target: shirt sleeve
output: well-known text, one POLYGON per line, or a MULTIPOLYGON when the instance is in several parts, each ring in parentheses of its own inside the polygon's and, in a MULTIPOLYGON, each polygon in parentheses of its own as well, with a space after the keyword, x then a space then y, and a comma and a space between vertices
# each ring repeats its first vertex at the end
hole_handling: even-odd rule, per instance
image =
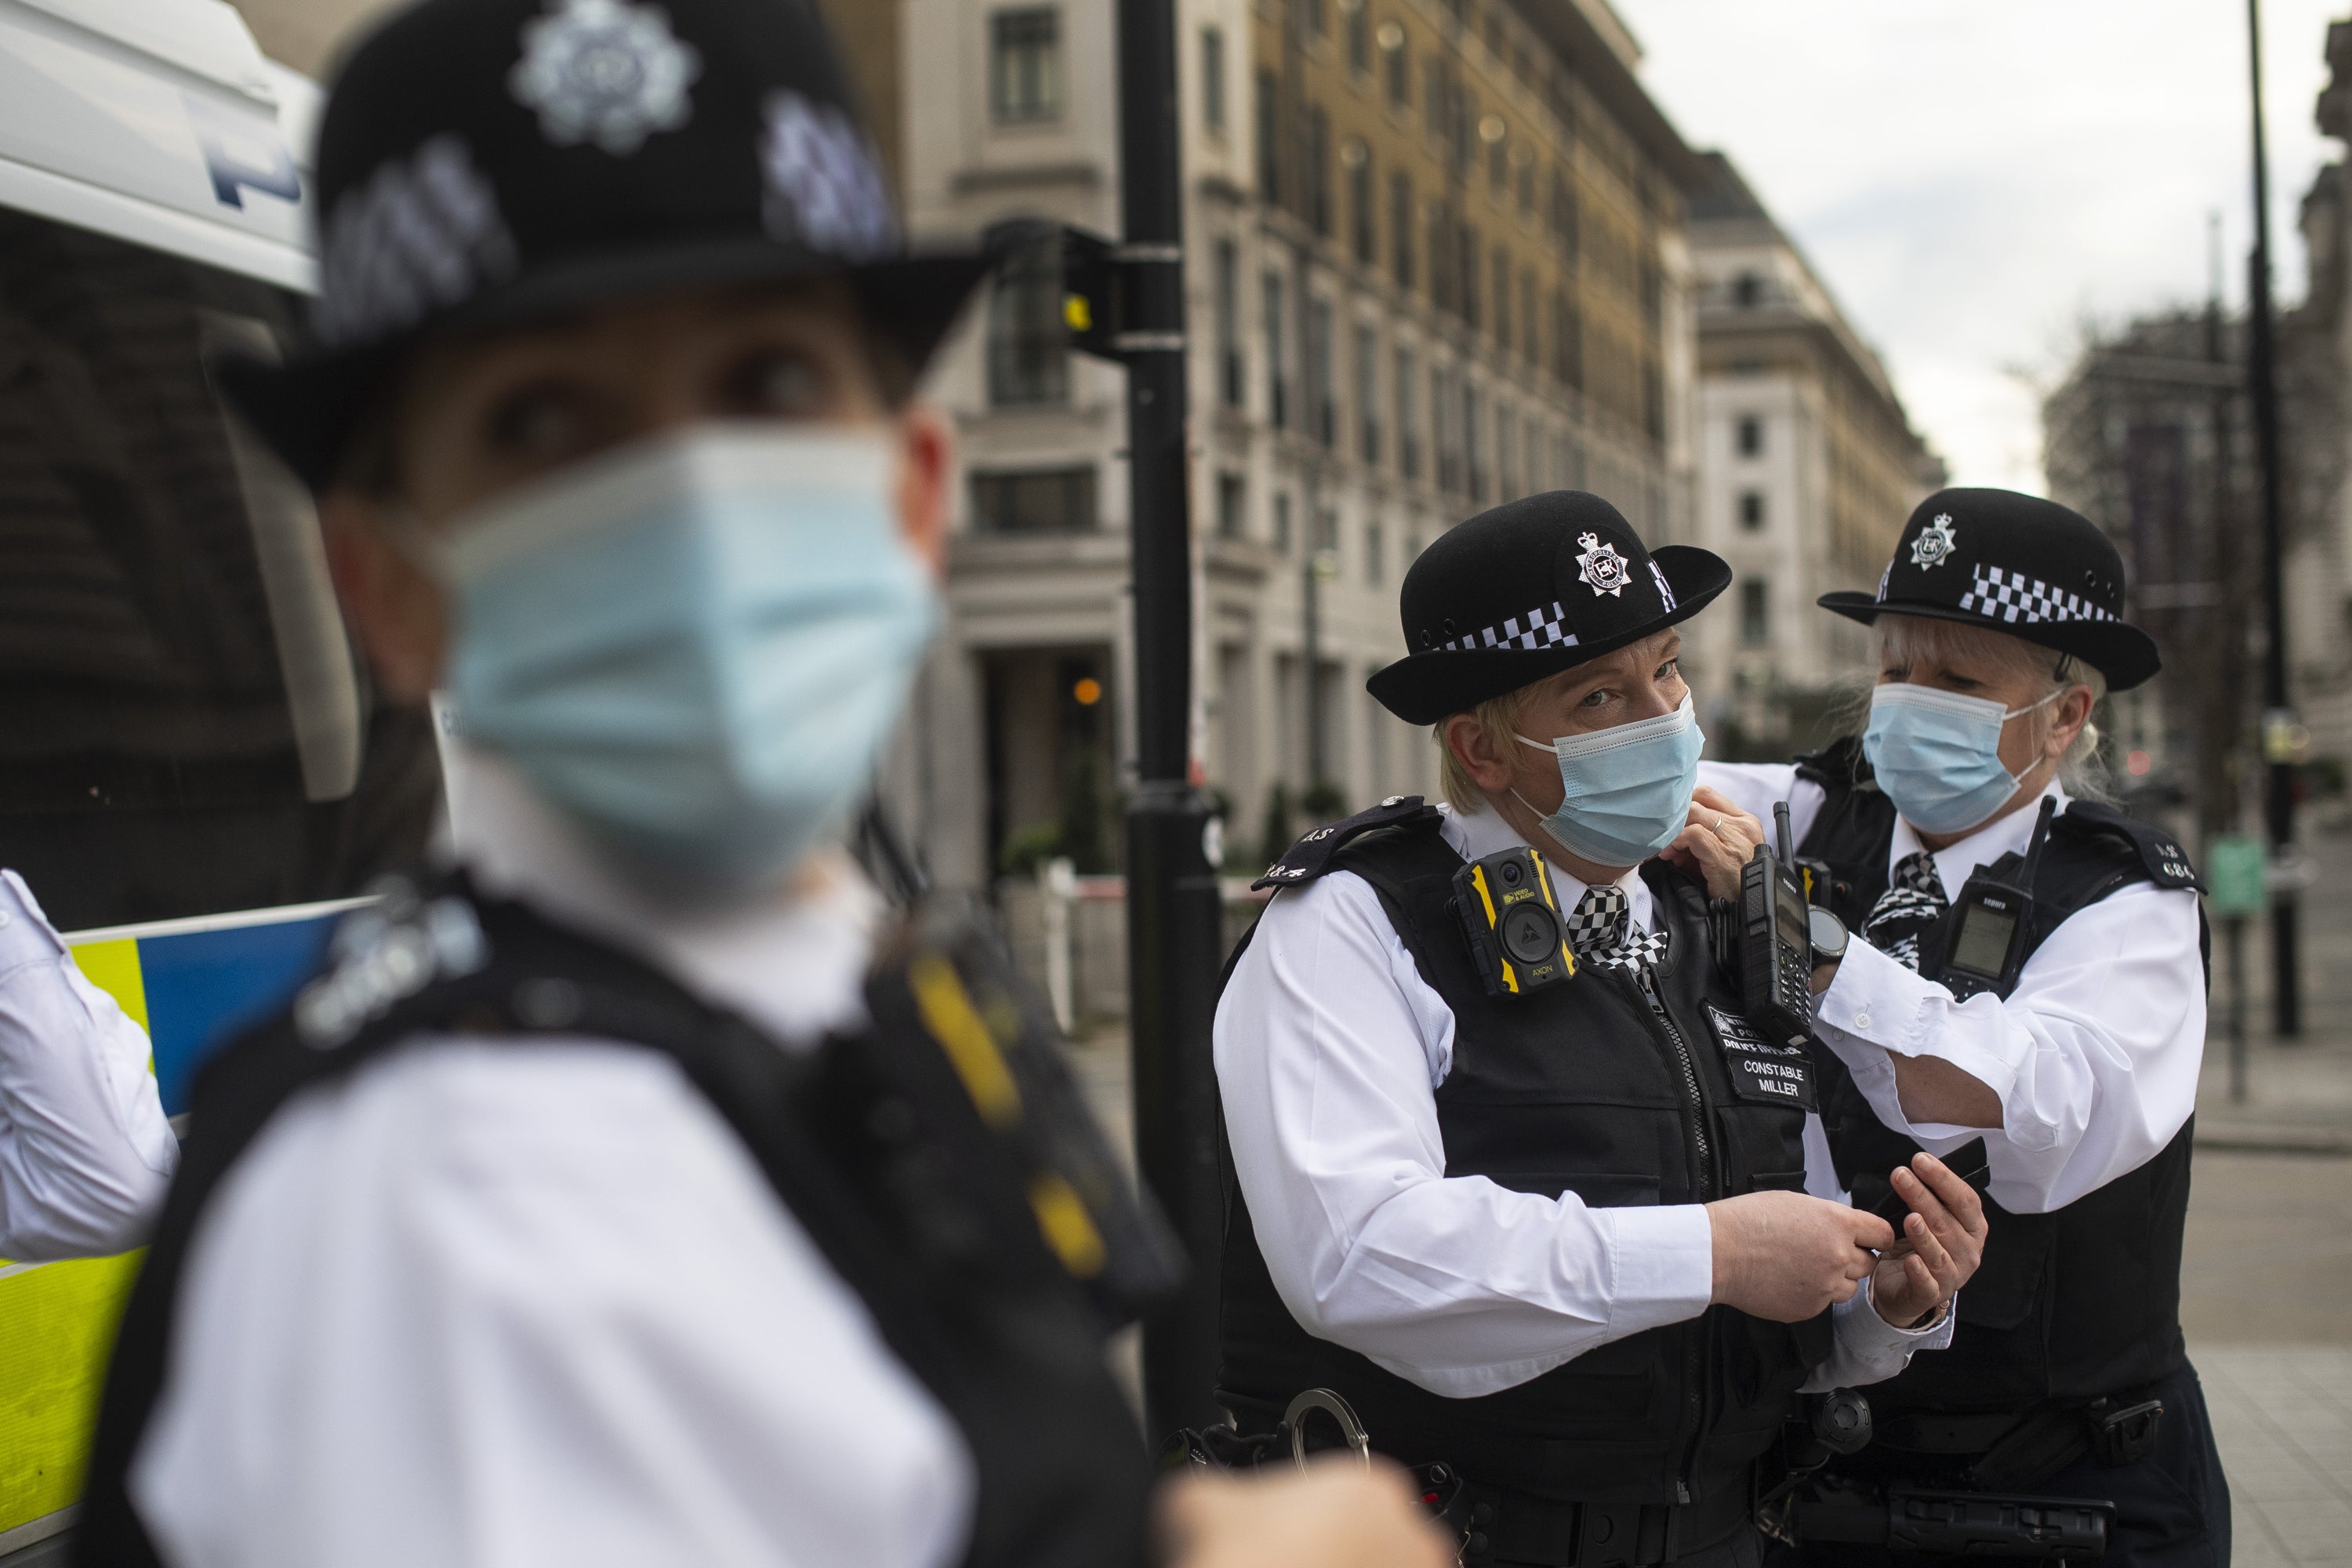
POLYGON ((1792 846, 1803 843, 1827 795, 1819 784, 1798 778, 1793 764, 1763 764, 1702 762, 1699 765, 1697 783, 1727 796, 1765 826, 1769 841, 1774 826, 1774 804, 1786 799, 1790 805, 1792 846))
POLYGON ((1982 993, 1963 1002, 1855 938, 1818 1008, 1819 1036, 1841 1057, 1883 1122, 1939 1155, 1984 1135, 1993 1199, 2013 1213, 2053 1212, 2144 1163, 2170 1142, 2192 1111, 2205 1033, 2206 1003, 2196 894, 2141 883, 2094 903, 2065 920, 2027 962, 2009 998, 1982 993), (1900 1107, 1890 1053, 1946 1059, 1989 1087, 2001 1101, 2002 1125, 1993 1131, 1910 1121, 1900 1107))
POLYGON ((165 1560, 181 1568, 545 1568, 575 1563, 761 1563, 790 1568, 942 1568, 962 1555, 973 1494, 970 1456, 945 1414, 883 1342, 861 1300, 829 1266, 714 1110, 668 1060, 635 1047, 549 1039, 525 1048, 461 1040, 430 1043, 285 1107, 216 1190, 185 1268, 167 1380, 129 1476, 131 1496, 165 1560))
POLYGON ((0 1258, 30 1262, 123 1252, 142 1243, 176 1163, 177 1144, 161 1108, 148 1037, 110 996, 84 978, 23 880, 14 871, 0 871, 0 1258))
POLYGON ((1214 1052, 1234 1167, 1274 1286, 1302 1325, 1434 1394, 1462 1398, 1515 1386, 1618 1337, 1698 1315, 1712 1296, 1711 1229, 1701 1205, 1590 1208, 1573 1193, 1555 1198, 1509 1191, 1481 1176, 1448 1177, 1433 1089, 1451 1068, 1453 1016, 1421 976, 1369 885, 1341 871, 1275 899, 1226 988, 1215 1016, 1214 1052))
POLYGON ((1853 1298, 1831 1308, 1833 1337, 1832 1354, 1815 1369, 1800 1392, 1822 1392, 1836 1388, 1862 1386, 1889 1379, 1904 1371, 1916 1351, 1947 1349, 1954 1334, 1956 1297, 1928 1326, 1910 1330, 1887 1323, 1874 1308, 1872 1281, 1866 1279, 1853 1298))

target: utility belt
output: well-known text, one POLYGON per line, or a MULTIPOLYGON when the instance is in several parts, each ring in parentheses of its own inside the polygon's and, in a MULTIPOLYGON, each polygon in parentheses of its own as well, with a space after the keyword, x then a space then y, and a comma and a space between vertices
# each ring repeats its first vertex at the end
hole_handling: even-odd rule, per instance
POLYGON ((1889 1416, 1876 1428, 1874 1451, 1853 1463, 1803 1476, 1772 1532, 1794 1543, 1845 1542, 1937 1556, 2005 1556, 2067 1560, 2104 1555, 2117 1510, 2113 1500, 2038 1495, 2032 1489, 2088 1454, 2108 1468, 2136 1463, 2153 1452, 2164 1411, 2152 1385, 2090 1401, 2053 1402, 2022 1413, 1911 1412, 1889 1416))
MULTIPOLYGON (((1745 1485, 1686 1504, 1661 1504, 1623 1498, 1552 1499, 1465 1479, 1445 1463, 1426 1463, 1408 1468, 1423 1503, 1438 1525, 1451 1531, 1463 1568, 1489 1564, 1531 1565, 1535 1568, 1650 1568, 1719 1543, 1750 1524, 1754 1499, 1745 1485)), ((1244 1432, 1234 1425, 1181 1431, 1162 1448, 1162 1468, 1245 1469, 1288 1460, 1303 1466, 1310 1453, 1347 1448, 1370 1460, 1370 1437, 1345 1398, 1330 1389, 1312 1389, 1294 1398, 1280 1422, 1244 1432)))

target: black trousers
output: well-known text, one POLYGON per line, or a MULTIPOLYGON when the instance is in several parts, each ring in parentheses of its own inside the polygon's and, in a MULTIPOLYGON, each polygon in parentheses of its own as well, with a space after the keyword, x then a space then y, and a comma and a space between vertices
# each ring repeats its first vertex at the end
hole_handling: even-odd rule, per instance
MULTIPOLYGON (((1765 1540, 1753 1527, 1745 1527, 1718 1543, 1676 1557, 1657 1568, 1763 1568, 1765 1540)), ((1504 1559, 1496 1562, 1496 1568, 1538 1568, 1538 1565, 1521 1565, 1504 1559)))
MULTIPOLYGON (((2154 1387, 2165 1408, 2155 1450, 2139 1462, 2109 1468, 2086 1455, 2029 1489, 2036 1495, 2112 1500, 2118 1507, 2103 1568, 2228 1568, 2232 1545, 2229 1493, 2200 1383, 2186 1363, 2154 1387)), ((1935 1558, 1842 1542, 1776 1550, 1774 1568, 1791 1563, 1805 1568, 1928 1568, 1932 1564, 1966 1562, 1983 1568, 1983 1559, 1935 1558)), ((1876 1453, 1870 1473, 1936 1485, 1930 1474, 1909 1479, 1887 1468, 1888 1455, 1876 1453)))

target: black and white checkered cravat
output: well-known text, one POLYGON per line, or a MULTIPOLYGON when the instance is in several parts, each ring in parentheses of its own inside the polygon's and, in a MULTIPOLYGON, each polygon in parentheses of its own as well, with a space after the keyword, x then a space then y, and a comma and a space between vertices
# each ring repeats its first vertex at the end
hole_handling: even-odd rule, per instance
POLYGON ((1607 967, 1635 968, 1657 963, 1665 954, 1668 941, 1663 932, 1636 932, 1632 930, 1629 900, 1623 889, 1614 883, 1589 887, 1568 921, 1567 937, 1571 950, 1579 958, 1607 967))
POLYGON ((1925 932, 1948 910, 1948 900, 1930 853, 1921 850, 1904 857, 1894 868, 1888 889, 1874 904, 1863 923, 1863 938, 1909 969, 1918 969, 1918 943, 1925 932))

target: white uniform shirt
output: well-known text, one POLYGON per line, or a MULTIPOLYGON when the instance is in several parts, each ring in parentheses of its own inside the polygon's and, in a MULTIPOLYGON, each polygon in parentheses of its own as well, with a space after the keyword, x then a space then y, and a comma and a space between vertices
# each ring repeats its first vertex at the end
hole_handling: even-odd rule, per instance
POLYGON ((161 1107, 147 1035, 109 995, 84 979, 23 879, 13 871, 0 871, 0 1259, 28 1262, 123 1252, 142 1243, 177 1161, 178 1145, 161 1107))
MULTIPOLYGON (((1981 993, 1963 1003, 1854 936, 1832 984, 1818 1001, 1819 1036, 1847 1066, 1882 1121, 1938 1155, 1984 1135, 1991 1197, 2014 1214, 2053 1211, 2141 1166, 2170 1142, 2192 1112, 2204 1041, 2207 999, 2200 951, 2199 903, 2195 892, 2141 882, 2120 890, 2067 918, 2027 961, 2009 998, 1981 993), (1987 1085, 2000 1100, 2003 1125, 1992 1131, 1910 1122, 1900 1109, 1889 1052, 1945 1059, 1987 1085)), ((1700 778, 1769 826, 1773 801, 1790 801, 1792 841, 1801 844, 1827 798, 1821 785, 1795 778, 1793 766, 1702 763, 1700 778)), ((1934 855, 1946 896, 1956 899, 1975 868, 2028 846, 2039 808, 2029 803, 1934 855)), ((1898 817, 1887 868, 1923 847, 1911 826, 1898 817)), ((2068 803, 2055 784, 2043 793, 2068 803)))
MULTIPOLYGON (((1590 1207, 1573 1192, 1555 1198, 1507 1190, 1484 1176, 1447 1176, 1433 1091, 1451 1072, 1455 1018, 1423 978, 1369 883, 1338 870, 1274 899, 1219 1003, 1214 1027, 1215 1061, 1235 1169, 1274 1286, 1301 1325, 1429 1391, 1454 1398, 1490 1394, 1528 1381, 1611 1341, 1700 1314, 1713 1291, 1711 1226, 1703 1205, 1590 1207)), ((1901 1371, 1914 1350, 1948 1343, 1951 1316, 1918 1335, 1890 1327, 1868 1307, 1866 1289, 1833 1311, 1837 1348, 1808 1386, 1827 1387, 1878 1382, 1901 1371)), ((1497 814, 1448 814, 1441 832, 1466 860, 1523 842, 1497 814)), ((1807 1188, 1843 1202, 1817 1118, 1807 1118, 1807 1188)), ((1651 892, 1636 873, 1622 879, 1635 925, 1652 930, 1651 892)), ((1586 886, 1553 864, 1550 871, 1562 910, 1573 910, 1586 886)))
MULTIPOLYGON (((686 1563, 930 1568, 957 1559, 969 1527, 973 1468, 956 1427, 881 1341, 868 1312, 782 1204, 740 1140, 671 1062, 646 1049, 591 1038, 515 1047, 457 1037, 407 1051, 285 1106, 215 1193, 184 1274, 168 1380, 130 1475, 131 1497, 173 1568, 323 1568, 686 1563)), ((862 976, 881 906, 845 858, 830 853, 793 895, 718 915, 662 908, 633 890, 501 764, 458 749, 450 760, 457 848, 482 884, 627 945, 792 1042, 860 1019, 862 976)))

